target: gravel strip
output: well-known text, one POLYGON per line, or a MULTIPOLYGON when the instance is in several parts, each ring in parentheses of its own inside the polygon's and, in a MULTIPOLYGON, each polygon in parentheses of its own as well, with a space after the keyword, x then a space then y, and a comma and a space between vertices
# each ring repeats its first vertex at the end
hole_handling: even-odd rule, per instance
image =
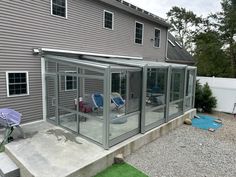
MULTIPOLYGON (((177 129, 149 144, 127 157, 126 161, 144 172, 151 177, 236 177, 236 119, 232 115, 220 114, 224 125, 214 133, 198 129, 191 126, 183 125, 177 129)), ((214 116, 218 118, 218 115, 214 116)))

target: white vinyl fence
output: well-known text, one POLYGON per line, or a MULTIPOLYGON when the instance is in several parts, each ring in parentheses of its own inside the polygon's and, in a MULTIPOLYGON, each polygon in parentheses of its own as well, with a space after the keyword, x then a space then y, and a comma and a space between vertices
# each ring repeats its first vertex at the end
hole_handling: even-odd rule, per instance
MULTIPOLYGON (((213 96, 215 96, 217 100, 217 106, 215 110, 218 111, 220 111, 228 113, 233 113, 234 105, 236 102, 236 79, 226 78, 207 77, 197 77, 197 80, 199 80, 200 84, 203 85, 207 82, 209 85, 213 93, 213 96)), ((235 107, 234 113, 236 113, 236 109, 235 107)))

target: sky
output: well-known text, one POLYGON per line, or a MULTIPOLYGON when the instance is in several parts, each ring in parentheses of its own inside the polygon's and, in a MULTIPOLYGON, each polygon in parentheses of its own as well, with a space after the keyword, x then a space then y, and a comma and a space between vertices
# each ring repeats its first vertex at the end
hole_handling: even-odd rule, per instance
POLYGON ((187 9, 192 11, 199 16, 206 17, 209 13, 213 12, 212 13, 216 12, 221 11, 221 3, 220 5, 221 0, 126 0, 126 1, 135 5, 150 12, 163 18, 166 18, 166 13, 172 8, 170 7, 176 6, 183 7, 187 9))

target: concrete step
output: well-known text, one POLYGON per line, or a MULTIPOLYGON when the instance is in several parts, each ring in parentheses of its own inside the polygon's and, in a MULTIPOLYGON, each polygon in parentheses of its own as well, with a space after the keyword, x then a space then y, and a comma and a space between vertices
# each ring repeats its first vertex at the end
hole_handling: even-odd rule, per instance
POLYGON ((0 177, 20 177, 20 171, 19 169, 13 161, 8 157, 6 153, 2 152, 4 153, 0 153, 0 177))

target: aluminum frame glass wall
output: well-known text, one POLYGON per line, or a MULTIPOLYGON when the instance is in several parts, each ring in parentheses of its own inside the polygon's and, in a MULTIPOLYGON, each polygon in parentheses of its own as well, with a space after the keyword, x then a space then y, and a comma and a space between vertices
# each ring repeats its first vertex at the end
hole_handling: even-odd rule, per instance
POLYGON ((143 133, 164 123, 190 109, 193 108, 195 89, 196 68, 184 65, 180 65, 136 60, 129 60, 113 58, 104 58, 84 56, 65 57, 53 55, 45 55, 45 71, 46 111, 47 120, 66 129, 78 134, 98 144, 106 149, 127 139, 139 133, 143 133))

